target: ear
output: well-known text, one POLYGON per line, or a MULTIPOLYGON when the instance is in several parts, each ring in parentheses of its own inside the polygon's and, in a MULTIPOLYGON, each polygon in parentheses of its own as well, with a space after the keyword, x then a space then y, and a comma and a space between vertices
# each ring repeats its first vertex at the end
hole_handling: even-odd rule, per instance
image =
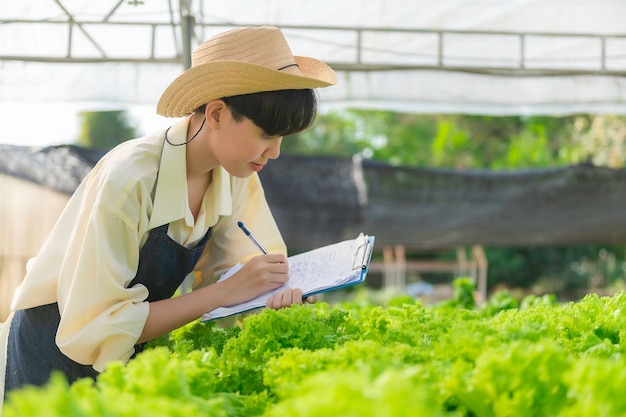
POLYGON ((211 101, 206 104, 205 113, 206 123, 211 129, 215 130, 219 129, 224 116, 225 111, 227 111, 227 107, 226 103, 222 100, 217 99, 211 101))

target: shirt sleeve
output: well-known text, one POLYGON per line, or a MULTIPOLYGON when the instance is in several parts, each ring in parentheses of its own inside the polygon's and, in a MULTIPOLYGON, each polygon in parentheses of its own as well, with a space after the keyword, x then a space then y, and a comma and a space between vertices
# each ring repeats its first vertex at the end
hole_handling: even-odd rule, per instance
POLYGON ((263 188, 257 173, 245 179, 234 178, 231 180, 232 196, 232 214, 228 216, 222 216, 213 228, 212 234, 202 255, 195 268, 196 279, 194 287, 205 286, 216 282, 220 275, 237 263, 243 264, 253 257, 261 254, 259 250, 239 228, 237 222, 242 221, 266 250, 270 253, 276 253, 287 254, 287 249, 265 197, 263 188))
POLYGON ((134 354, 134 346, 141 334, 149 313, 148 290, 143 284, 126 288, 136 274, 139 258, 140 238, 137 231, 137 219, 125 218, 123 213, 139 213, 140 198, 125 198, 122 210, 114 212, 98 203, 98 199, 86 199, 94 202, 83 205, 80 217, 76 220, 59 273, 57 295, 61 318, 56 341, 59 348, 66 356, 81 364, 91 364, 98 371, 102 371, 109 362, 117 360, 125 362, 134 354))

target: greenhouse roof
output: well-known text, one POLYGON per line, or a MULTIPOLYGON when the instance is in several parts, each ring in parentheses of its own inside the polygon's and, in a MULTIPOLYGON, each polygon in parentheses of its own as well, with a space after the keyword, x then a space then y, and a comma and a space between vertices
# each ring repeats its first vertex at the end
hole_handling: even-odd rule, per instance
POLYGON ((217 4, 207 0, 168 1, 108 0, 31 0, 2 2, 0 9, 0 37, 8 41, 0 43, 0 102, 70 102, 101 106, 154 105, 165 86, 183 70, 190 49, 212 34, 235 26, 272 25, 282 26, 295 54, 321 57, 337 70, 339 78, 337 86, 319 91, 325 107, 353 107, 386 109, 422 113, 522 114, 626 113, 626 28, 622 20, 626 13, 626 2, 619 0, 445 0, 363 0, 296 2, 285 0, 234 0, 217 4))

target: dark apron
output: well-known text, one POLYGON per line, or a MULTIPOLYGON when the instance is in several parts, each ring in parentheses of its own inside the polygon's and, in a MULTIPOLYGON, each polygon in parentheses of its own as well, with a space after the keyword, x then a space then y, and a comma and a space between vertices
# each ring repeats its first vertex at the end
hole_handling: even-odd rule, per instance
MULTIPOLYGON (((70 383, 80 378, 87 377, 95 378, 98 374, 90 365, 82 365, 65 356, 56 345, 55 340, 60 318, 57 302, 24 310, 16 311, 10 325, 7 352, 7 364, 5 380, 5 397, 7 392, 27 384, 41 386, 46 384, 52 372, 58 370, 64 373, 70 383)), ((149 290, 147 301, 151 302, 170 298, 181 284, 188 273, 192 271, 211 235, 211 228, 194 248, 187 248, 172 240, 167 234, 168 223, 151 231, 146 242, 140 251, 138 270, 136 275, 129 285, 143 284, 149 290)), ((141 351, 144 346, 136 345, 136 352, 141 351)))

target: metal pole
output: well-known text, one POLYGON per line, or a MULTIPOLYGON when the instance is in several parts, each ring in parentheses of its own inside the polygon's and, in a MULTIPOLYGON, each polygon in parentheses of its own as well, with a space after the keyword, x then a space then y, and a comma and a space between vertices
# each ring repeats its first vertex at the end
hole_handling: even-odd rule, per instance
MULTIPOLYGON (((180 16, 182 47, 182 63, 184 67, 184 70, 191 68, 191 42, 193 31, 194 20, 191 13, 190 0, 180 0, 179 4, 180 16)), ((192 291, 192 287, 195 277, 194 273, 189 273, 180 286, 180 291, 182 295, 192 291)))
POLYGON ((189 69, 191 66, 191 43, 193 31, 194 21, 190 8, 190 1, 186 0, 180 0, 180 20, 181 24, 182 52, 182 63, 185 70, 189 69))

